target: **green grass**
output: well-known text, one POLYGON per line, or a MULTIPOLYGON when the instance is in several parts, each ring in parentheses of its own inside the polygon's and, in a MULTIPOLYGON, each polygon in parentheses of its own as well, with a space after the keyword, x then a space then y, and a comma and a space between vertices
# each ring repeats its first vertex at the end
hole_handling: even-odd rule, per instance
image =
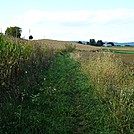
MULTIPOLYGON (((0 90, 0 134, 36 134, 79 134, 124 134, 126 133, 133 134, 134 130, 133 123, 134 125, 133 118, 134 113, 133 104, 133 99, 134 95, 133 90, 134 85, 130 84, 133 82, 133 77, 126 75, 127 69, 122 71, 122 66, 121 62, 114 61, 109 55, 105 54, 105 56, 102 55, 100 59, 92 58, 90 62, 84 59, 82 61, 77 58, 75 59, 68 54, 68 52, 72 52, 76 46, 66 45, 64 50, 60 49, 56 50, 46 47, 37 46, 35 42, 28 42, 23 44, 19 42, 16 44, 11 41, 3 41, 1 37, 1 42, 0 46, 7 48, 2 50, 0 60, 2 64, 5 63, 9 65, 5 57, 11 52, 8 59, 15 59, 16 62, 12 66, 9 77, 0 77, 1 81, 0 90), (18 54, 21 49, 12 49, 15 51, 10 51, 11 46, 19 47, 19 48, 23 47, 21 55, 25 53, 27 56, 23 59, 16 57, 11 58, 13 53, 18 54), (26 49, 30 44, 31 48, 27 53, 26 49), (128 78, 124 81, 124 77, 128 78), (102 80, 98 82, 98 78, 102 80), (119 78, 118 82, 115 78, 119 78)), ((1 71, 4 75, 4 70, 10 70, 6 66, 2 66, 1 71)))
POLYGON ((29 72, 22 77, 17 79, 17 83, 14 83, 14 87, 9 90, 13 90, 18 88, 20 96, 13 96, 14 91, 10 92, 10 95, 6 93, 6 97, 1 104, 1 116, 0 120, 2 125, 1 133, 44 133, 48 134, 57 133, 61 134, 62 133, 73 133, 77 132, 78 126, 79 121, 82 115, 81 114, 79 118, 79 112, 77 107, 80 105, 79 102, 80 101, 78 97, 80 91, 88 89, 89 86, 81 82, 85 79, 80 72, 79 67, 79 63, 71 59, 67 56, 58 56, 52 63, 48 70, 41 71, 43 72, 38 71, 39 78, 35 75, 29 76, 29 72), (39 80, 33 80, 37 77, 39 80))
POLYGON ((114 53, 125 54, 134 54, 134 52, 132 51, 114 51, 114 53))
POLYGON ((122 48, 112 47, 110 49, 102 47, 101 48, 103 49, 97 49, 99 50, 95 51, 92 52, 97 52, 98 51, 99 52, 110 52, 120 54, 134 54, 134 50, 133 52, 131 49, 126 50, 128 49, 124 50, 126 49, 123 50, 122 48))

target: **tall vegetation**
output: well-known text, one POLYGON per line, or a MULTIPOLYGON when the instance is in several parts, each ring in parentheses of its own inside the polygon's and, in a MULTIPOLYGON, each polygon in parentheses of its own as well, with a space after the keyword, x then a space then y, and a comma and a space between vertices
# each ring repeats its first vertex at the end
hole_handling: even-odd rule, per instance
POLYGON ((104 42, 103 44, 102 40, 98 40, 96 45, 99 46, 103 46, 104 42))
POLYGON ((91 56, 88 60, 80 58, 76 60, 69 55, 68 52, 72 52, 76 46, 69 45, 65 45, 65 49, 61 50, 59 49, 55 50, 46 46, 42 46, 33 41, 21 41, 7 40, 1 36, 0 39, 0 134, 5 134, 7 133, 12 134, 16 133, 23 134, 31 134, 40 133, 51 134, 55 133, 64 134, 73 134, 77 133, 86 134, 96 134, 100 133, 109 134, 123 134, 128 133, 133 134, 134 130, 133 123, 134 108, 133 105, 134 91, 133 93, 134 84, 133 86, 134 81, 132 73, 128 67, 124 68, 124 64, 120 60, 116 60, 110 53, 96 53, 99 55, 91 56))
POLYGON ((97 109, 96 110, 96 116, 99 116, 99 119, 96 120, 96 125, 101 128, 102 132, 105 133, 122 133, 120 134, 129 133, 133 133, 134 131, 133 123, 134 109, 134 98, 133 100, 134 94, 134 81, 133 72, 130 65, 129 66, 125 64, 121 61, 121 59, 116 58, 114 54, 110 53, 99 52, 101 53, 92 54, 91 56, 89 53, 89 59, 78 59, 81 61, 83 70, 88 76, 93 89, 93 96, 99 101, 99 105, 97 109))
MULTIPOLYGON (((32 42, 17 42, 17 44, 12 40, 4 40, 3 37, 0 37, 0 60, 1 66, 0 70, 1 72, 0 81, 1 79, 0 88, 0 133, 4 134, 5 133, 11 133, 9 134, 18 133, 49 133, 49 134, 58 132, 63 133, 68 133, 73 132, 74 125, 75 120, 73 120, 73 110, 71 98, 71 91, 72 89, 70 85, 73 85, 75 81, 71 75, 74 75, 76 69, 77 73, 77 63, 73 61, 70 65, 70 61, 71 62, 70 58, 59 57, 55 62, 54 60, 59 52, 51 48, 47 47, 42 47, 38 46, 32 42), (71 71, 67 76, 67 72, 71 70, 71 71), (69 81, 71 77, 72 81, 69 81), (74 70, 70 69, 74 68, 74 70)), ((72 51, 73 47, 66 45, 67 50, 63 50, 63 52, 72 51)))
POLYGON ((104 44, 102 40, 98 40, 96 43, 95 39, 90 39, 89 44, 89 45, 96 46, 103 46, 103 44, 104 44))
POLYGON ((96 43, 95 39, 91 39, 90 38, 89 45, 91 45, 95 46, 96 44, 96 43))
POLYGON ((0 38, 0 84, 3 85, 9 80, 12 79, 13 75, 18 73, 21 69, 20 65, 22 61, 25 61, 29 59, 31 51, 32 51, 32 45, 27 45, 26 43, 22 42, 21 42, 17 44, 16 44, 14 40, 10 41, 11 40, 4 40, 4 39, 1 35, 0 38))

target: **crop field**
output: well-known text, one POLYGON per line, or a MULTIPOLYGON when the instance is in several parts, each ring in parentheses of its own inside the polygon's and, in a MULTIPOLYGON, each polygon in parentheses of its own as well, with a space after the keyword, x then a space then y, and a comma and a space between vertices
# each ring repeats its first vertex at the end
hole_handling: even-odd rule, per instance
POLYGON ((66 44, 71 45, 77 46, 76 47, 76 49, 81 50, 90 50, 88 51, 92 50, 96 50, 100 49, 92 46, 88 46, 76 43, 72 42, 64 41, 53 40, 46 39, 42 40, 37 40, 33 42, 36 42, 41 45, 44 46, 46 46, 59 49, 62 48, 60 49, 65 48, 65 46, 66 44))
POLYGON ((0 36, 0 134, 133 134, 134 132, 134 57, 134 47, 97 47, 78 44, 65 41, 47 40, 49 39, 32 41, 17 40, 0 36))
POLYGON ((77 45, 76 47, 82 50, 85 50, 87 47, 87 50, 90 50, 90 48, 94 49, 92 48, 97 49, 107 49, 125 51, 134 51, 134 47, 129 46, 128 48, 128 46, 124 46, 120 47, 120 46, 106 47, 98 47, 87 45, 80 44, 72 42, 66 41, 55 40, 49 39, 44 39, 40 40, 35 40, 33 41, 38 42, 43 45, 48 45, 52 46, 50 45, 54 46, 59 47, 57 48, 62 47, 66 44, 70 44, 77 45))

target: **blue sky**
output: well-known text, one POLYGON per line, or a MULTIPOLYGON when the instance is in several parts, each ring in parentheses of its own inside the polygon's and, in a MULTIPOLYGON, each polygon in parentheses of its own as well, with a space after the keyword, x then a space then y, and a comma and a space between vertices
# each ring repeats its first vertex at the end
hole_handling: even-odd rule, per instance
POLYGON ((22 28, 22 37, 28 38, 29 34, 29 28, 34 39, 40 39, 44 38, 62 40, 84 40, 88 41, 89 39, 93 38, 97 40, 101 39, 104 41, 128 42, 134 41, 134 0, 77 0, 4 0, 1 2, 0 15, 0 28, 2 32, 5 32, 6 28, 12 26, 18 26, 22 28))

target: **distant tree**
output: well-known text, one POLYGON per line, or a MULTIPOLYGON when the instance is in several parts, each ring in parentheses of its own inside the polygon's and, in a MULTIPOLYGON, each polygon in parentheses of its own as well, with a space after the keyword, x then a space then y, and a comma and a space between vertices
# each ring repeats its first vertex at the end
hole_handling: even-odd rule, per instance
POLYGON ((96 45, 99 46, 103 46, 104 42, 103 44, 102 40, 98 40, 96 45))
POLYGON ((113 42, 109 42, 106 44, 111 44, 111 46, 115 46, 113 42))
POLYGON ((95 46, 96 44, 96 43, 95 39, 91 39, 90 38, 89 45, 91 45, 95 46))
POLYGON ((29 40, 32 40, 33 38, 33 36, 31 34, 29 37, 29 40))
POLYGON ((89 42, 88 42, 85 44, 89 45, 89 42))
POLYGON ((21 36, 22 29, 20 27, 14 26, 16 27, 7 27, 6 32, 5 30, 5 35, 7 35, 15 37, 20 38, 21 36))
POLYGON ((131 46, 127 44, 126 44, 125 46, 131 46))
POLYGON ((78 41, 79 44, 83 44, 82 41, 78 41))

